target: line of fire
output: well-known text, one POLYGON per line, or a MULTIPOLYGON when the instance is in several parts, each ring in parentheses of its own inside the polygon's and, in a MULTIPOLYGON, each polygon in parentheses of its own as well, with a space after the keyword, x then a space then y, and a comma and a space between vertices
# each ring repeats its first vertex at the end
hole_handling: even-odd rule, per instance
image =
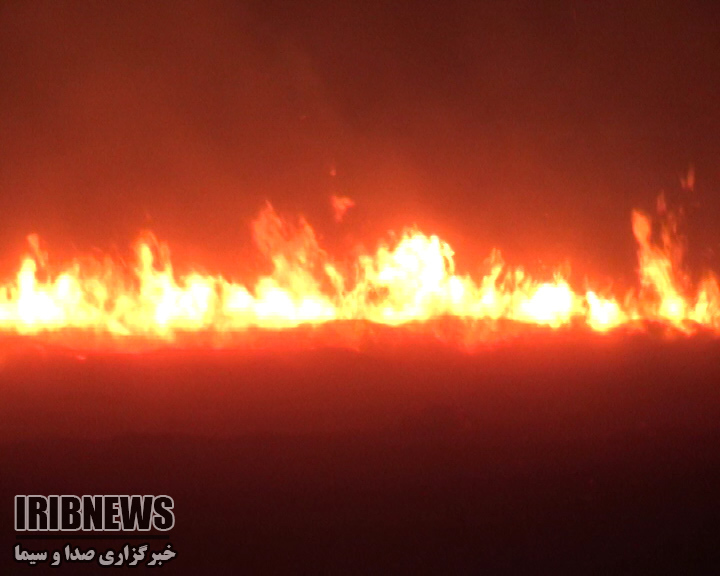
MULTIPOLYGON (((53 263, 35 235, 27 237, 32 250, 23 258, 15 279, 5 282, 0 293, 0 329, 9 333, 30 334, 78 330, 106 336, 120 348, 125 337, 172 341, 179 334, 197 333, 232 334, 254 329, 282 330, 307 325, 346 323, 417 326, 440 319, 458 319, 463 344, 473 344, 503 336, 505 323, 556 328, 579 326, 602 333, 620 329, 643 331, 650 325, 661 326, 669 335, 720 331, 720 289, 716 275, 709 271, 693 286, 682 263, 683 245, 675 214, 667 209, 663 195, 659 196, 656 217, 633 210, 631 223, 638 254, 638 284, 624 295, 596 289, 590 279, 583 279, 584 287, 573 286, 561 271, 546 279, 534 279, 520 267, 506 266, 497 248, 477 268, 484 272, 474 275, 456 270, 452 246, 438 237, 410 227, 395 235, 395 241, 381 243, 374 253, 361 254, 352 261, 332 258, 321 246, 311 225, 303 218, 280 218, 269 202, 252 225, 256 247, 272 266, 272 272, 247 285, 216 275, 197 273, 175 275, 169 247, 147 232, 135 243, 133 257, 124 263, 109 257, 79 257, 70 263, 53 263)), ((353 202, 349 199, 332 197, 338 221, 353 202)), ((223 340, 218 345, 231 345, 233 340, 223 340)))

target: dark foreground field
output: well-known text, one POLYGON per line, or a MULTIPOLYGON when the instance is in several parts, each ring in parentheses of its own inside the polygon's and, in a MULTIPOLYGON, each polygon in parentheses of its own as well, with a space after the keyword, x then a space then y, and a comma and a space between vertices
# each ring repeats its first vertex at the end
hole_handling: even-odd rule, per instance
MULTIPOLYGON (((653 336, 600 337, 571 333, 518 340, 468 353, 419 338, 398 347, 372 346, 363 351, 321 348, 313 350, 158 351, 141 355, 90 354, 83 360, 54 349, 27 349, 6 355, 0 374, 0 501, 3 513, 2 574, 44 572, 48 567, 14 564, 13 494, 169 494, 175 498, 176 525, 169 538, 179 556, 159 569, 168 574, 276 574, 713 573, 720 569, 720 342, 704 338, 669 341, 653 336)), ((94 561, 84 570, 68 565, 56 569, 57 574, 104 573, 94 561)), ((64 541, 26 542, 28 548, 57 550, 64 541)), ((103 550, 125 541, 77 542, 103 550)))

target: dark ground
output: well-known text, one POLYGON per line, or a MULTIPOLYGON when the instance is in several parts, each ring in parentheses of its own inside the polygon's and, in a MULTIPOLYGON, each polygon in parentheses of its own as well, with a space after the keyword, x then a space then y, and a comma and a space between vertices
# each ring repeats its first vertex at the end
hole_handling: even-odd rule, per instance
MULTIPOLYGON (((13 563, 12 498, 13 494, 169 494, 175 498, 176 525, 169 538, 179 556, 161 568, 166 573, 213 574, 295 574, 710 573, 720 561, 720 395, 717 341, 700 337, 672 342, 649 336, 598 337, 575 334, 559 334, 509 342, 469 354, 439 344, 417 341, 392 349, 380 345, 361 352, 341 350, 155 352, 138 356, 91 355, 83 361, 57 352, 25 352, 7 357, 2 374, 0 497, 5 510, 4 573, 29 573, 43 570, 13 563)), ((55 550, 65 542, 27 542, 55 550)), ((102 550, 123 542, 96 542, 102 550)), ((95 562, 86 574, 100 570, 95 562)))

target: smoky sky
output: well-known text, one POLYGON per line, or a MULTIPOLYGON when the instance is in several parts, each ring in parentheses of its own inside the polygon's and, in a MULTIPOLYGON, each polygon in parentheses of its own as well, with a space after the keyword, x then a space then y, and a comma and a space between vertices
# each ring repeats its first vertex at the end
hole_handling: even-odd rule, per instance
POLYGON ((371 245, 388 230, 411 224, 446 237, 457 250, 460 265, 471 270, 498 246, 511 261, 554 264, 568 259, 579 273, 632 272, 634 248, 630 227, 631 208, 651 209, 660 190, 678 196, 679 177, 694 165, 698 186, 686 196, 690 244, 700 263, 715 264, 720 206, 720 10, 710 2, 625 2, 580 0, 416 3, 346 2, 72 2, 23 0, 0 3, 0 235, 2 258, 13 263, 27 233, 38 232, 52 253, 127 246, 141 229, 151 228, 184 257, 225 269, 251 257, 249 223, 267 199, 285 214, 304 213, 332 249, 360 240, 371 245), (329 195, 350 195, 357 203, 341 226, 333 222, 329 195))

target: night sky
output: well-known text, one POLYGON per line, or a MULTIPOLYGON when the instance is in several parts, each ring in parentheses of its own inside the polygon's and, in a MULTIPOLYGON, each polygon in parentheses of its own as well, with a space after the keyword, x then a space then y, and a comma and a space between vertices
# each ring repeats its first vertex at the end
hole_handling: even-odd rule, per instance
POLYGON ((511 263, 524 263, 532 270, 570 260, 574 277, 633 279, 635 263, 629 211, 634 207, 650 210, 661 189, 685 204, 693 264, 720 267, 718 222, 720 203, 720 7, 710 2, 602 1, 574 0, 423 3, 423 7, 370 1, 284 2, 70 2, 21 0, 0 4, 0 259, 3 271, 14 270, 27 233, 38 232, 58 257, 93 248, 125 250, 141 229, 150 227, 173 247, 176 258, 230 274, 251 258, 249 224, 267 198, 285 214, 305 213, 331 249, 362 241, 371 246, 389 230, 416 223, 425 231, 440 234, 456 248, 461 270, 474 272, 493 247, 499 247, 511 263), (358 203, 341 226, 333 223, 329 195, 349 195, 358 203), (682 197, 679 180, 692 164, 697 174, 697 190, 682 197))

